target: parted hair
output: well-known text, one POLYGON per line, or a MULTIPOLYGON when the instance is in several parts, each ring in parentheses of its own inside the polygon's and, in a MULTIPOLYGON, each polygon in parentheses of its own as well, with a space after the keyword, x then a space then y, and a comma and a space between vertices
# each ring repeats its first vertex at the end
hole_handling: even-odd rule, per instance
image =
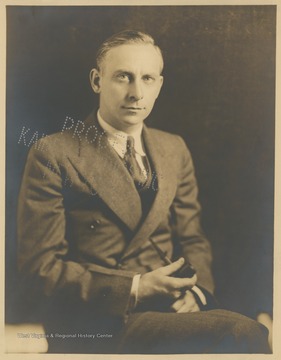
POLYGON ((115 47, 128 44, 149 44, 154 46, 156 50, 159 54, 161 59, 161 72, 164 64, 162 52, 158 45, 156 45, 154 39, 149 34, 135 30, 125 30, 115 34, 109 38, 104 41, 99 48, 97 52, 96 57, 97 69, 100 70, 103 61, 105 57, 109 50, 115 47))

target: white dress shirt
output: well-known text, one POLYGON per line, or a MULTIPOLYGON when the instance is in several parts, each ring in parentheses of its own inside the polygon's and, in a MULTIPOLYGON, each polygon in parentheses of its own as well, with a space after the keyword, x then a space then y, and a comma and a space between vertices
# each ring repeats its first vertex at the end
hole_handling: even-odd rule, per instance
MULTIPOLYGON (((127 142, 128 134, 122 131, 116 129, 110 125, 104 120, 103 121, 101 115, 99 110, 97 114, 98 121, 100 125, 107 134, 108 142, 123 160, 125 154, 127 150, 127 142)), ((138 164, 146 179, 147 179, 147 172, 142 160, 142 156, 146 156, 142 142, 141 135, 143 127, 143 124, 139 124, 141 125, 132 133, 130 133, 134 140, 134 147, 136 155, 136 159, 138 164)))

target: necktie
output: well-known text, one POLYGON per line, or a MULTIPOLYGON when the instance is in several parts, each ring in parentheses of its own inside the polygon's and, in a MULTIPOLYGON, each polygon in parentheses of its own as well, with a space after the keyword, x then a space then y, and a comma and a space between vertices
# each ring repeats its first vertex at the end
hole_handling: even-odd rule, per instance
POLYGON ((131 175, 137 187, 140 188, 144 187, 146 183, 146 178, 139 165, 136 159, 136 154, 134 146, 134 139, 132 136, 128 136, 127 141, 127 150, 124 156, 124 160, 127 168, 131 175))

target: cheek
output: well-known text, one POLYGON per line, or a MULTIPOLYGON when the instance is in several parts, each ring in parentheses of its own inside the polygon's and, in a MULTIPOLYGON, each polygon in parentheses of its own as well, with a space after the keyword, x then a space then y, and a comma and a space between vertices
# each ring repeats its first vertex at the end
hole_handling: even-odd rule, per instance
POLYGON ((147 101, 148 99, 149 104, 153 105, 157 98, 159 93, 158 88, 155 87, 154 89, 154 87, 152 88, 147 89, 146 95, 147 101))
POLYGON ((122 91, 122 90, 118 84, 110 82, 111 81, 104 81, 102 84, 101 89, 101 93, 106 94, 113 94, 111 95, 117 94, 122 91))
POLYGON ((146 104, 148 108, 152 108, 156 100, 155 93, 152 93, 148 94, 147 98, 145 99, 147 99, 146 104))
POLYGON ((109 101, 115 101, 124 100, 122 99, 126 96, 126 92, 124 88, 116 87, 112 87, 108 93, 109 101))

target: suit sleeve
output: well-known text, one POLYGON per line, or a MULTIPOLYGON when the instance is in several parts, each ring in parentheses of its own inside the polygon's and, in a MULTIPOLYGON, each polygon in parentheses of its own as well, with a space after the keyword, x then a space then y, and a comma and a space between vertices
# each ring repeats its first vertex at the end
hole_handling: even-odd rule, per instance
POLYGON ((182 138, 178 137, 179 144, 176 148, 181 149, 181 158, 180 173, 178 179, 178 183, 176 195, 171 208, 174 227, 174 238, 180 243, 182 252, 184 257, 189 260, 197 272, 198 284, 213 294, 214 288, 214 284, 211 269, 212 256, 210 244, 203 232, 200 223, 200 216, 201 208, 197 198, 198 194, 197 182, 196 181, 192 159, 190 153, 185 144, 182 138))
POLYGON ((71 299, 91 307, 100 314, 104 313, 108 315, 121 316, 125 315, 129 304, 130 294, 133 278, 136 273, 132 272, 105 268, 100 266, 90 266, 72 261, 66 260, 69 249, 69 245, 65 237, 66 225, 63 192, 63 179, 58 161, 52 151, 39 151, 40 142, 32 147, 28 156, 23 177, 18 204, 18 263, 22 280, 30 290, 30 296, 36 299, 41 297, 53 299, 60 298, 71 299))

